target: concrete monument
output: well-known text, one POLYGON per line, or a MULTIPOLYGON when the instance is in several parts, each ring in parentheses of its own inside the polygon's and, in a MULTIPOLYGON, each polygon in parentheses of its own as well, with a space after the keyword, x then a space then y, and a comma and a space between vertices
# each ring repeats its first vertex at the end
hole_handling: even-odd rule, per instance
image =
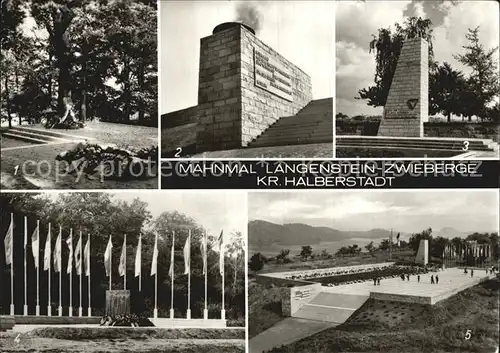
POLYGON ((420 240, 418 251, 415 259, 415 263, 425 265, 427 265, 428 261, 428 240, 424 239, 420 240))
POLYGON ((419 38, 405 40, 397 64, 394 76, 391 85, 378 132, 378 136, 411 137, 424 137, 424 122, 428 122, 428 82, 429 78, 428 65, 428 43, 425 39, 419 38))

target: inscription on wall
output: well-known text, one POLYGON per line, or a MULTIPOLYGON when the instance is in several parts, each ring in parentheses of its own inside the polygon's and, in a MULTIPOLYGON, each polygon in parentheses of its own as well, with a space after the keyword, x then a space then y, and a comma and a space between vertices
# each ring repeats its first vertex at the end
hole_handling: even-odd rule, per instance
POLYGON ((291 75, 290 71, 287 69, 275 59, 266 55, 254 47, 254 69, 255 85, 289 101, 293 101, 291 75))

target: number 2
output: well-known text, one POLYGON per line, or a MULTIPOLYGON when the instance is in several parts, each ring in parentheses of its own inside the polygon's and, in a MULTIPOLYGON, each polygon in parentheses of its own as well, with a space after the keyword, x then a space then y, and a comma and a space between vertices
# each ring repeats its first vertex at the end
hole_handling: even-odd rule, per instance
POLYGON ((174 156, 176 158, 182 157, 180 155, 182 151, 182 148, 181 147, 177 147, 176 150, 177 151, 174 156))

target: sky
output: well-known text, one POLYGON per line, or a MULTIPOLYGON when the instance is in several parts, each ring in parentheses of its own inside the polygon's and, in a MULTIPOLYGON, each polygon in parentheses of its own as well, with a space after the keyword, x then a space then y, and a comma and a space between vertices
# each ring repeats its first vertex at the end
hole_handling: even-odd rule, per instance
MULTIPOLYGON (((162 114, 197 105, 200 38, 211 35, 214 27, 220 23, 238 20, 237 9, 242 1, 160 1, 159 67, 160 73, 160 113, 162 114)), ((334 43, 333 31, 334 15, 334 6, 332 1, 245 1, 254 5, 260 26, 256 34, 258 38, 310 75, 312 82, 313 99, 333 97, 334 43)))
MULTIPOLYGON (((229 243, 230 234, 238 231, 245 235, 247 226, 247 213, 245 207, 245 193, 238 191, 219 191, 215 192, 211 191, 195 190, 172 191, 150 190, 143 190, 145 191, 109 192, 115 200, 122 200, 130 203, 136 198, 148 203, 148 209, 154 218, 165 212, 176 211, 183 213, 192 218, 199 224, 207 230, 208 234, 215 236, 219 235, 221 230, 224 229, 224 242, 229 243)), ((53 192, 49 192, 46 194, 53 199, 57 199, 59 193, 53 192)))
POLYGON ((361 114, 372 115, 382 115, 382 107, 373 108, 367 105, 365 101, 354 99, 359 89, 373 85, 376 64, 374 54, 369 54, 369 43, 372 39, 371 34, 377 34, 379 28, 394 27, 394 23, 403 23, 405 18, 413 16, 418 16, 431 19, 434 25, 434 49, 435 59, 441 63, 448 62, 455 68, 468 73, 468 69, 454 59, 452 54, 463 52, 462 46, 468 42, 465 38, 468 28, 480 27, 479 37, 484 46, 489 49, 497 47, 500 39, 499 32, 499 5, 497 1, 458 1, 454 4, 450 1, 364 1, 340 1, 336 3, 335 13, 336 21, 336 113, 341 112, 350 116, 361 114))
POLYGON ((248 220, 262 220, 278 224, 291 223, 301 223, 313 226, 324 226, 346 231, 363 231, 377 228, 388 229, 393 228, 401 232, 419 232, 430 227, 437 230, 450 226, 460 231, 498 232, 499 222, 499 190, 430 190, 393 192, 388 190, 372 191, 322 191, 320 192, 280 192, 274 193, 250 192, 248 196, 248 220))

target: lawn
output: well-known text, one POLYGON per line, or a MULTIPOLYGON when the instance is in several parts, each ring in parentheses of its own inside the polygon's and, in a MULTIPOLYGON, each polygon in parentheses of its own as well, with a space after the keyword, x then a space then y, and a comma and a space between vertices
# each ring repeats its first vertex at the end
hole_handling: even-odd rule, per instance
POLYGON ((278 322, 286 318, 281 315, 281 299, 280 288, 274 287, 267 287, 255 282, 254 280, 250 280, 248 284, 248 313, 249 317, 248 332, 249 338, 254 337, 260 333, 273 326, 278 322))
POLYGON ((312 353, 355 352, 419 353, 424 352, 442 353, 449 352, 495 352, 499 343, 499 306, 500 280, 494 279, 477 285, 432 306, 421 306, 414 304, 369 301, 342 325, 324 331, 284 347, 276 348, 270 352, 277 353, 303 352, 312 353))
POLYGON ((211 352, 232 353, 245 352, 244 330, 221 330, 199 329, 175 330, 157 329, 87 328, 41 328, 25 333, 19 334, 15 332, 0 333, 0 345, 2 353, 7 352, 28 352, 59 353, 64 352, 81 353, 110 353, 129 352, 152 353, 168 352, 185 353, 207 353, 211 352))
MULTIPOLYGON (((78 144, 74 143, 34 145, 31 147, 1 151, 1 186, 5 189, 150 189, 158 187, 158 178, 155 177, 141 180, 100 180, 91 180, 83 177, 78 180, 74 177, 69 175, 61 175, 55 158, 61 152, 72 149, 78 144)), ((123 147, 143 148, 158 144, 157 139, 158 129, 154 128, 110 123, 90 122, 86 128, 74 130, 53 130, 65 134, 87 138, 89 142, 94 142, 117 145, 123 147)), ((17 146, 18 142, 11 142, 6 139, 7 144, 1 143, 4 148, 17 146)), ((40 129, 40 125, 34 127, 40 129)))

